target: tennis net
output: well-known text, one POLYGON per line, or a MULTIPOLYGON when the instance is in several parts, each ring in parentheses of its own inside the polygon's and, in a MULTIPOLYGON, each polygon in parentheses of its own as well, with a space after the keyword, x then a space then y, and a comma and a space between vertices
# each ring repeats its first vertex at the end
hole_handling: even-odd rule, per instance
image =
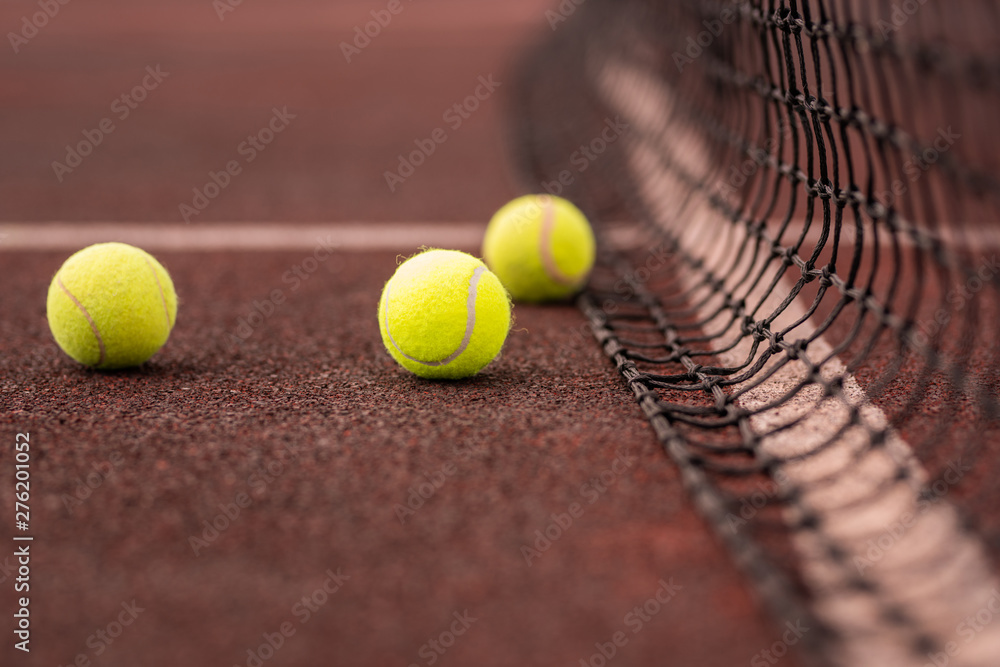
POLYGON ((997 557, 1000 552, 1000 403, 1000 262, 1000 139, 995 112, 1000 108, 1000 2, 809 0, 588 0, 552 21, 553 33, 524 59, 510 112, 514 162, 526 188, 572 198, 594 219, 602 249, 590 288, 579 300, 590 328, 648 416, 665 451, 679 467, 693 501, 779 621, 807 623, 801 660, 824 665, 996 665, 1000 655, 1000 617, 980 613, 1000 601, 997 557))

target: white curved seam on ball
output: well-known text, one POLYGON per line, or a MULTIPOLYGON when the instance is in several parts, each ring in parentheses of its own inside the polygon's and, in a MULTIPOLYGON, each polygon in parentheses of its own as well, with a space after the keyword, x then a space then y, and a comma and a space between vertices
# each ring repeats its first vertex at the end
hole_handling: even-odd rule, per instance
POLYGON ((172 329, 173 324, 171 320, 169 309, 163 288, 155 268, 149 258, 143 257, 144 260, 150 268, 158 288, 165 311, 167 320, 168 330, 172 329))
POLYGON ((105 359, 106 355, 105 345, 100 335, 96 324, 87 310, 66 287, 57 275, 56 280, 58 285, 67 296, 76 306, 84 316, 89 324, 92 331, 99 346, 99 359, 93 366, 100 366, 105 359))
POLYGON ((486 267, 480 266, 475 269, 470 281, 467 303, 467 319, 466 328, 463 339, 457 349, 445 359, 440 361, 425 361, 406 354, 392 336, 389 321, 389 303, 391 296, 391 288, 387 286, 386 299, 385 327, 390 340, 398 352, 407 359, 428 366, 436 367, 447 365, 453 361, 465 351, 470 343, 475 326, 477 286, 482 274, 486 271, 486 267))
POLYGON ((540 252, 542 264, 545 271, 553 281, 566 286, 576 286, 576 280, 563 273, 559 268, 555 260, 552 250, 552 236, 554 232, 556 221, 556 213, 555 204, 551 197, 544 195, 539 195, 543 210, 543 215, 540 236, 540 252))

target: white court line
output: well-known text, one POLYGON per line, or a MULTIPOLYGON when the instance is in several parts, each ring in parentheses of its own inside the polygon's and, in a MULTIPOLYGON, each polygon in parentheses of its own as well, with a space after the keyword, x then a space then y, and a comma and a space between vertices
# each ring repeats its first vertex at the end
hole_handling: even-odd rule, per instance
MULTIPOLYGON (((781 466, 776 477, 803 491, 800 503, 821 519, 821 530, 792 534, 804 579, 812 591, 815 614, 841 636, 835 664, 919 667, 930 663, 929 657, 913 654, 912 637, 884 618, 873 596, 853 593, 846 583, 860 576, 876 586, 882 598, 898 606, 941 643, 954 642, 959 654, 946 656, 951 667, 995 667, 1000 653, 1000 623, 989 624, 969 639, 957 633, 966 618, 985 608, 1000 586, 982 543, 962 529, 957 511, 944 499, 930 506, 919 503, 918 491, 928 476, 908 445, 891 429, 884 449, 870 449, 867 431, 855 425, 828 449, 803 461, 781 466), (870 557, 871 539, 879 539, 910 514, 913 520, 862 574, 856 566, 870 557), (836 545, 847 555, 845 568, 825 550, 826 545, 836 545), (911 473, 908 483, 892 483, 900 467, 911 473), (845 510, 852 501, 869 498, 868 503, 845 510)), ((669 135, 670 146, 632 145, 631 166, 657 221, 672 221, 682 245, 718 275, 729 276, 729 288, 751 268, 758 272, 768 257, 755 261, 748 252, 740 264, 736 262, 742 233, 715 211, 705 197, 678 182, 659 160, 658 151, 667 151, 696 178, 712 175, 696 133, 682 131, 669 135), (675 219, 683 201, 683 220, 675 219)), ((759 451, 778 459, 817 451, 849 420, 849 406, 840 399, 823 399, 821 389, 814 384, 789 401, 751 417, 751 429, 763 436, 759 451), (775 427, 799 420, 795 427, 774 433, 775 427)), ((656 135, 670 117, 673 100, 661 83, 630 67, 612 62, 603 67, 599 78, 602 94, 633 126, 656 135)), ((802 361, 791 361, 765 383, 740 397, 740 406, 756 411, 776 401, 808 375, 802 361)), ((845 400, 860 408, 862 421, 874 431, 888 430, 886 414, 869 403, 863 388, 836 357, 823 367, 824 378, 842 377, 845 400)), ((769 295, 766 290, 779 266, 775 264, 745 297, 751 307, 761 304, 757 317, 776 311, 792 284, 783 277, 769 295)), ((720 355, 723 366, 744 363, 751 355, 751 339, 744 337, 732 351, 720 355)), ((776 330, 789 326, 805 314, 801 304, 795 301, 771 327, 776 330)), ((819 339, 809 345, 808 357, 817 362, 833 353, 829 342, 819 339)), ((690 273, 682 275, 688 289, 702 296, 706 287, 690 273)), ((799 339, 811 338, 816 328, 808 321, 793 331, 799 339)), ((701 307, 705 319, 722 304, 715 297, 701 307)), ((734 331, 726 340, 712 341, 718 351, 739 333, 734 331)), ((781 360, 773 359, 757 376, 765 374, 781 360)), ((786 519, 793 526, 798 518, 789 511, 786 519)))
POLYGON ((98 242, 117 241, 131 244, 151 251, 309 251, 321 245, 347 251, 412 251, 424 246, 479 251, 486 224, 482 222, 434 223, 417 222, 409 223, 256 223, 212 224, 79 222, 31 223, 0 223, 0 251, 74 251, 98 242))

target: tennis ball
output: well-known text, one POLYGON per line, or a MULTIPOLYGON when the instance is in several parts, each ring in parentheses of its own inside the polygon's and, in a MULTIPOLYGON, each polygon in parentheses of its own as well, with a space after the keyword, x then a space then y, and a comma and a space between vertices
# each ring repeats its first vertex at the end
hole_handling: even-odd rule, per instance
POLYGON ((102 243, 87 247, 68 258, 51 281, 47 299, 47 318, 54 338, 63 351, 78 362, 99 369, 115 369, 139 365, 155 354, 166 342, 176 319, 177 299, 170 276, 160 263, 144 251, 123 243, 102 243))
POLYGON ((586 282, 595 260, 595 239, 590 225, 580 210, 567 200, 547 195, 527 195, 511 201, 499 210, 490 221, 484 239, 483 250, 485 261, 517 301, 538 302, 563 299, 579 291, 586 282))
POLYGON ((500 281, 480 260, 460 251, 432 249, 415 255, 400 265, 383 290, 378 309, 379 324, 383 342, 390 355, 402 366, 422 378, 435 379, 459 379, 474 375, 491 362, 501 351, 511 324, 511 307, 509 297, 500 281))

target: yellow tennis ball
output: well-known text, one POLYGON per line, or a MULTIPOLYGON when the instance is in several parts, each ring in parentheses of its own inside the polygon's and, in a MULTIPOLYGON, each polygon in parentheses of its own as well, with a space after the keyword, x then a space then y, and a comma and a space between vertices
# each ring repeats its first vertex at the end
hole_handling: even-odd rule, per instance
POLYGON ((483 248, 485 261, 517 301, 538 302, 563 299, 579 291, 587 281, 595 259, 595 240, 591 226, 581 211, 567 200, 547 195, 527 195, 509 202, 493 216, 486 231, 483 248))
POLYGON ((170 276, 159 262, 144 251, 123 243, 102 243, 87 247, 68 258, 51 281, 47 299, 47 318, 54 338, 63 351, 78 362, 99 369, 114 369, 139 365, 155 354, 166 342, 176 319, 177 299, 170 276))
POLYGON ((508 294, 499 280, 481 261, 463 252, 433 249, 417 254, 400 265, 383 290, 378 309, 379 324, 383 342, 390 355, 402 366, 422 378, 435 379, 457 379, 475 375, 499 354, 511 325, 511 306, 508 294))

